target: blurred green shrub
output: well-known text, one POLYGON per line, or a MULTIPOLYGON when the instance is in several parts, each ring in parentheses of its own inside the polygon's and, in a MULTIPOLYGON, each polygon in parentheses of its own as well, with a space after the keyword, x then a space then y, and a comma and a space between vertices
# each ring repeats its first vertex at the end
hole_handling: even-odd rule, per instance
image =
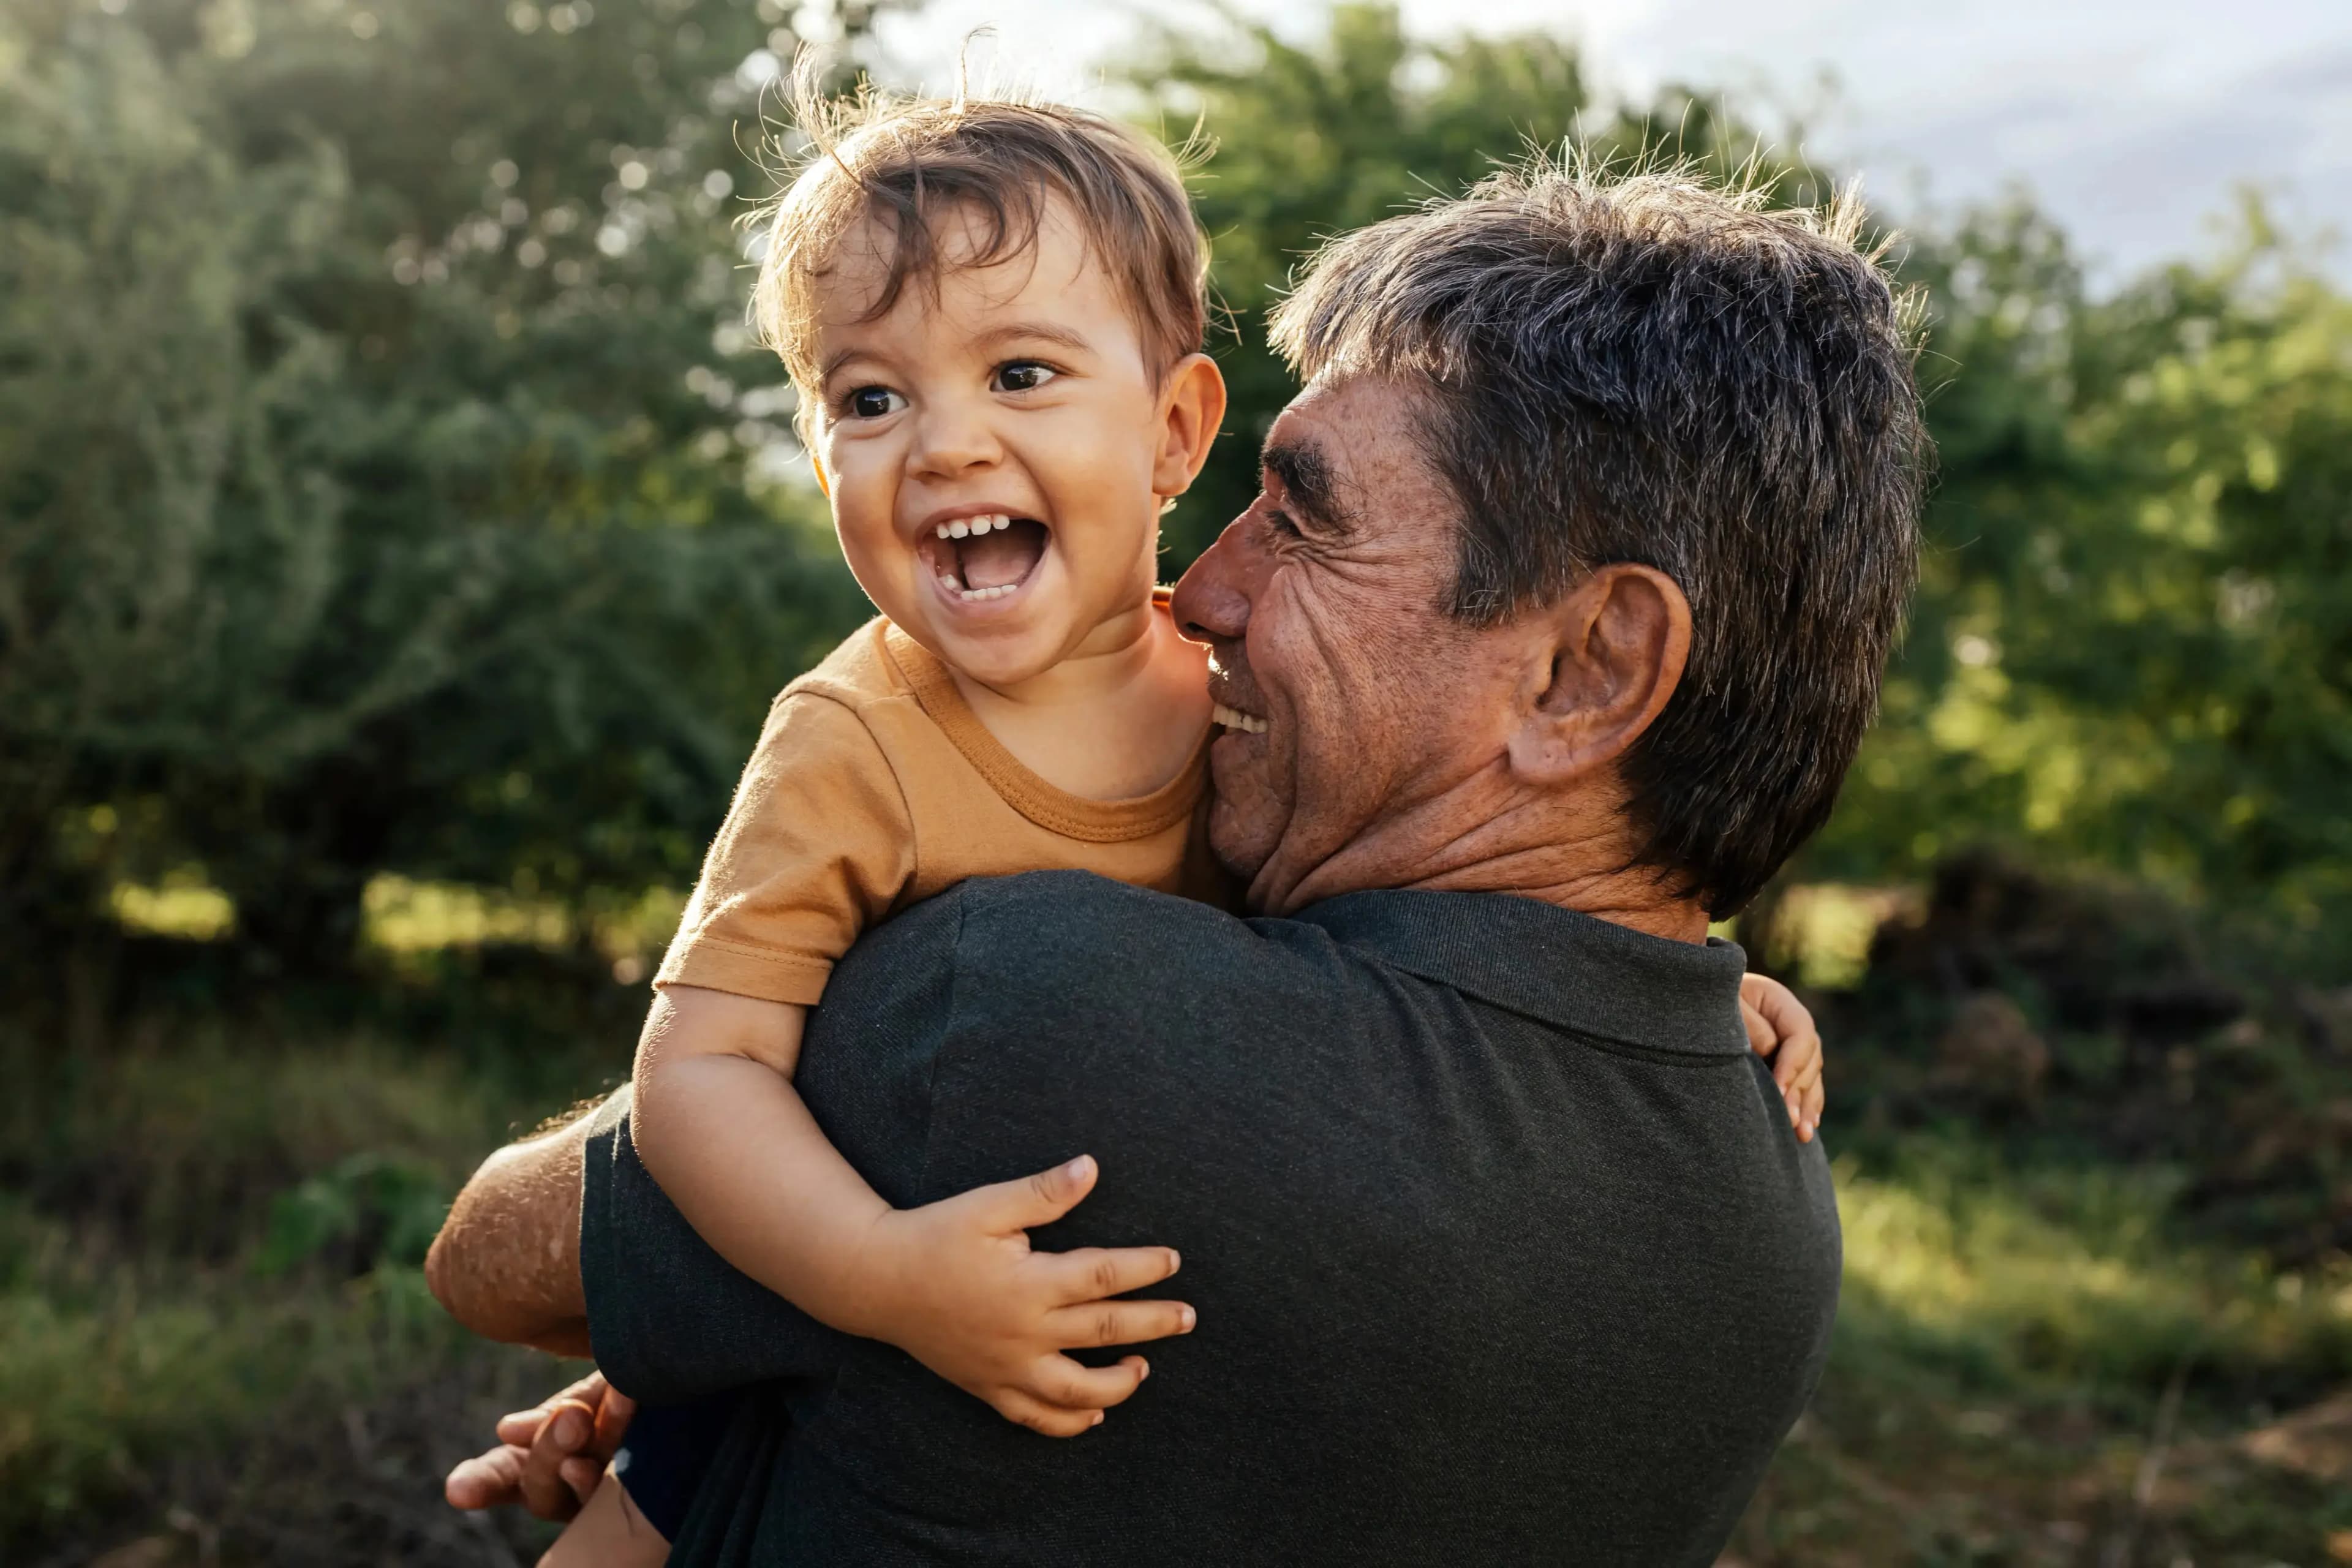
POLYGON ((272 1205, 268 1233, 255 1261, 257 1270, 266 1277, 331 1257, 348 1273, 360 1273, 382 1264, 413 1268, 420 1266, 448 1210, 450 1192, 435 1172, 415 1162, 376 1153, 361 1153, 282 1194, 272 1205))
POLYGON ((278 0, 152 0, 119 17, 66 0, 34 0, 0 16, 0 922, 17 933, 88 931, 118 881, 157 884, 191 865, 231 897, 247 946, 294 968, 335 969, 351 952, 366 881, 380 869, 553 895, 688 880, 768 699, 860 616, 860 600, 800 500, 759 489, 752 466, 780 441, 790 402, 772 361, 743 355, 734 192, 757 181, 737 126, 754 116, 756 80, 737 68, 772 32, 750 5, 621 0, 542 11, 449 1, 364 13, 278 0))
POLYGON ((2109 868, 2241 922, 2242 946, 2352 978, 2352 303, 2248 201, 2228 252, 2211 264, 2168 266, 2105 298, 2089 293, 2060 229, 2021 205, 1980 214, 1915 241, 1905 273, 1929 289, 1932 331, 1923 367, 1941 463, 1921 592, 1908 643, 1889 683, 1885 711, 1808 873, 1916 879, 1950 848, 1987 838, 2030 850, 2042 863, 2109 868))

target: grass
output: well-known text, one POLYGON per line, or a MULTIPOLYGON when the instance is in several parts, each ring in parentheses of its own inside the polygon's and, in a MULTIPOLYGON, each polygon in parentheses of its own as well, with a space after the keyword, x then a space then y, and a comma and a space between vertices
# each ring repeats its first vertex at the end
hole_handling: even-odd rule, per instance
POLYGON ((1850 1157, 1837 1162, 1848 1268, 1832 1360, 1813 1407, 1781 1453, 1734 1542, 1731 1557, 1742 1564, 2199 1564, 2222 1568, 2352 1562, 2352 1496, 2305 1470, 2255 1457, 2283 1409, 2320 1402, 2352 1377, 2352 1276, 2341 1271, 2275 1275, 2249 1257, 2186 1247, 2168 1237, 2165 1216, 2179 1180, 2171 1172, 2082 1168, 2004 1169, 1989 1152, 1946 1137, 1921 1135, 1876 1168, 1850 1157))
MULTIPOLYGON (((438 1501, 440 1473, 485 1441, 490 1420, 567 1377, 551 1359, 477 1344, 445 1322, 424 1291, 415 1263, 448 1194, 487 1149, 625 1070, 627 1007, 550 1012, 524 979, 488 963, 426 978, 460 986, 454 1014, 386 1003, 382 1020, 300 1018, 286 1008, 139 1016, 61 1049, 56 1030, 0 1018, 0 1561, 35 1564, 525 1563, 544 1534, 524 1521, 461 1521, 438 1501)), ((2286 1272, 2221 1242, 2187 1243, 2173 1220, 2186 1176, 2177 1168, 2020 1154, 1948 1124, 1877 1131, 1832 1121, 1848 1259, 1842 1314, 1820 1397, 1774 1464, 1726 1560, 1750 1568, 1913 1563, 2259 1568, 2352 1562, 2352 1276, 2341 1260, 2286 1272)))
POLYGON ((53 1049, 45 1032, 22 1022, 0 1023, 0 1069, 14 1088, 0 1114, 0 1562, 62 1564, 135 1547, 131 1562, 320 1563, 528 1560, 541 1533, 525 1521, 464 1521, 438 1502, 438 1476, 481 1444, 493 1419, 570 1375, 551 1358, 476 1343, 448 1322, 425 1289, 417 1264, 451 1191, 487 1150, 625 1068, 626 1042, 495 1071, 451 1048, 425 1049, 363 1030, 321 1041, 296 1029, 213 1018, 184 1027, 149 1018, 89 1054, 53 1049))

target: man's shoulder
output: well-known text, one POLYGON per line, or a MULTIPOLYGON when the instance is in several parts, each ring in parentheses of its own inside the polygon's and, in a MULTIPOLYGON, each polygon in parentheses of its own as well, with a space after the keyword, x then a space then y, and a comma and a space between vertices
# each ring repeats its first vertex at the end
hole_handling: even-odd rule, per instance
POLYGON ((959 951, 969 961, 988 963, 1009 951, 1027 952, 1030 962, 1003 965, 1006 973, 1130 987, 1141 976, 1213 964, 1259 966, 1290 963, 1301 942, 1315 942, 1322 933, 1287 921, 1245 920, 1201 900, 1133 886, 1085 870, 1042 870, 962 883, 959 951))
POLYGON ((1032 1031, 1052 1020, 1067 1025, 1150 1016, 1157 1028, 1181 1026, 1187 1016, 1310 997, 1328 1009, 1357 966, 1321 928, 1302 921, 1240 918, 1198 900, 1132 886, 1085 870, 1045 870, 966 880, 904 911, 863 940, 836 972, 834 985, 862 989, 861 968, 904 973, 910 964, 953 972, 952 1008, 960 1027, 984 1029, 992 1018, 1032 1031))

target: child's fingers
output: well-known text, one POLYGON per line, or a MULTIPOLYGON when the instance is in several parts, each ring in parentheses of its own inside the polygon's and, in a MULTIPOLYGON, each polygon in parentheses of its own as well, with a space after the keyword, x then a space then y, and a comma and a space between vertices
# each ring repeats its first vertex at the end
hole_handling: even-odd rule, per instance
POLYGON ((1767 976, 1751 973, 1743 977, 1740 988, 1743 1015, 1752 1046, 1760 1054, 1770 1055, 1776 1047, 1784 1049, 1789 1042, 1808 1037, 1818 1037, 1812 1015, 1786 985, 1767 976), (1759 1041, 1757 1023, 1760 1019, 1768 1037, 1759 1041), (1748 1016, 1751 1009, 1757 1017, 1748 1016))
POLYGON ((1175 1249, 1160 1247, 1118 1248, 1081 1248, 1064 1253, 1038 1255, 1038 1260, 1051 1269, 1051 1289, 1058 1305, 1072 1305, 1122 1294, 1164 1281, 1177 1272, 1181 1261, 1175 1249))
POLYGON ((1057 1346, 1096 1348, 1139 1343, 1191 1332, 1196 1321, 1196 1313, 1189 1304, 1167 1300, 1132 1301, 1100 1300, 1062 1308, 1048 1316, 1045 1326, 1057 1346))
POLYGON ((1825 1079, 1818 1071, 1804 1094, 1804 1115, 1798 1133, 1801 1142, 1811 1142, 1818 1127, 1825 1104, 1825 1079))
POLYGON ((980 1206, 992 1231, 1003 1234, 1045 1225, 1065 1215, 1091 1191, 1098 1173, 1092 1156, 1083 1155, 1027 1177, 979 1188, 949 1202, 971 1202, 980 1206))
POLYGON ((1805 1089, 1820 1076, 1817 1065, 1811 1072, 1793 1076, 1791 1080, 1780 1085, 1782 1098, 1790 1112, 1792 1125, 1801 1121, 1805 1089))
POLYGON ((1080 1414, 1116 1405, 1131 1396, 1149 1374, 1149 1365, 1141 1356, 1130 1355, 1110 1367, 1090 1368, 1065 1355, 1043 1358, 1032 1372, 1030 1384, 1023 1392, 1056 1409, 1080 1414))
POLYGON ((1080 1435, 1103 1421, 1101 1409, 1070 1409, 1051 1405, 1019 1389, 1005 1389, 989 1402, 1002 1415, 1042 1435, 1057 1437, 1069 1437, 1080 1435))
POLYGON ((1788 1037, 1780 1046, 1774 1066, 1773 1074, 1776 1083, 1785 1091, 1797 1088, 1810 1075, 1818 1074, 1822 1058, 1822 1045, 1817 1034, 1807 1033, 1788 1037))
POLYGON ((1758 1056, 1771 1056, 1779 1039, 1771 1026, 1759 1010, 1743 995, 1740 1005, 1741 1017, 1751 1048, 1758 1056))

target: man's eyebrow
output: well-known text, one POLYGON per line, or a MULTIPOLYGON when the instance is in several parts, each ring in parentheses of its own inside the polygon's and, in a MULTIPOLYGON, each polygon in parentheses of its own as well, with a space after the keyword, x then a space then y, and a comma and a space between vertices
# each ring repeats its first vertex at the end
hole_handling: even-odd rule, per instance
POLYGON ((1296 510, 1332 531, 1343 533, 1353 531, 1353 515, 1340 503, 1331 465, 1319 446, 1296 440, 1269 440, 1262 450, 1261 465, 1278 480, 1296 510))

